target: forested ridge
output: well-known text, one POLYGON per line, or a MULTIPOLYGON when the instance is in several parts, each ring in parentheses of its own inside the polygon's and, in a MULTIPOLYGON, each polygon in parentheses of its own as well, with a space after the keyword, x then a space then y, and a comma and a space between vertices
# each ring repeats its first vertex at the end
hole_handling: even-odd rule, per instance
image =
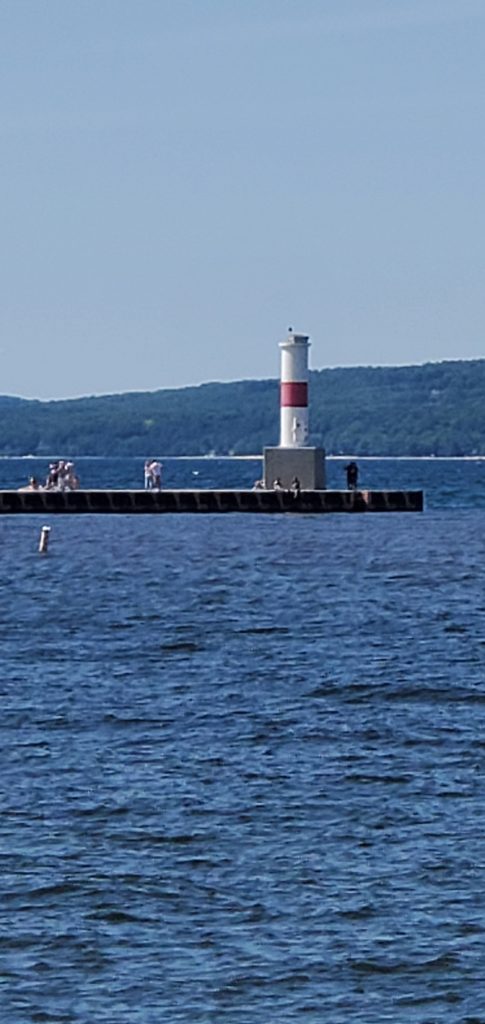
MULTIPOLYGON (((265 446, 279 443, 279 389, 277 380, 247 380, 228 383, 209 383, 194 387, 50 401, 31 400, 0 395, 0 455, 130 455, 144 457, 153 455, 260 454, 265 446)), ((485 454, 485 360, 462 361, 456 360, 417 366, 336 368, 313 371, 310 376, 310 444, 323 445, 328 454, 383 455, 396 456, 485 454)))

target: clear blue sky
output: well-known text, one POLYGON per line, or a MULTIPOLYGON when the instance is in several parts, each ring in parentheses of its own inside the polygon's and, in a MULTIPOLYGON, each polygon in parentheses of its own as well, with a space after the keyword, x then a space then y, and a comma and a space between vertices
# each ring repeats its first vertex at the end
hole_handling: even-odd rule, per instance
POLYGON ((181 386, 206 381, 279 376, 278 343, 289 325, 312 335, 312 366, 413 363, 445 359, 482 357, 485 319, 485 0, 1 0, 0 15, 1 244, 0 393, 45 398, 181 386))

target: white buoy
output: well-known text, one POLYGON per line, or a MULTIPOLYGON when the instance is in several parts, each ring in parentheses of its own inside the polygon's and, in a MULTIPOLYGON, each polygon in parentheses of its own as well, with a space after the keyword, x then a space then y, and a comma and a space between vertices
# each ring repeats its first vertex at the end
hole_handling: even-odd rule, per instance
POLYGON ((44 525, 41 529, 40 537, 39 542, 39 553, 47 553, 48 549, 49 538, 50 530, 50 526, 44 525))

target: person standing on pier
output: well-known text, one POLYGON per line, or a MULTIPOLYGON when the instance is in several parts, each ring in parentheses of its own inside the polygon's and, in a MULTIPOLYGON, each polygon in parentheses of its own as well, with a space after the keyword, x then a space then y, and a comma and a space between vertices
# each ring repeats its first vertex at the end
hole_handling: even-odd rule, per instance
POLYGON ((347 486, 349 490, 355 490, 357 487, 359 470, 357 465, 355 461, 351 461, 345 468, 347 479, 347 486))
POLYGON ((161 489, 161 482, 162 464, 157 460, 153 460, 150 464, 151 486, 152 489, 159 490, 161 489))

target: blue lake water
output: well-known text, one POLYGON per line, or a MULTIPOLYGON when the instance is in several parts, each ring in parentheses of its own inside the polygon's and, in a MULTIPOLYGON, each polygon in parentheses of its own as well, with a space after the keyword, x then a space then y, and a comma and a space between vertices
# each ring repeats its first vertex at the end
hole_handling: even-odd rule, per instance
MULTIPOLYGON (((359 459, 359 485, 366 489, 425 489, 426 503, 429 508, 485 506, 485 459, 447 459, 359 459)), ((262 474, 262 462, 258 459, 205 458, 199 459, 163 458, 163 485, 168 488, 250 488, 262 474)), ((82 457, 76 459, 76 468, 83 488, 142 488, 144 484, 143 460, 138 458, 96 458, 82 457)), ((28 458, 0 458, 0 489, 17 488, 26 484, 30 475, 36 476, 41 484, 46 480, 50 459, 28 458)), ((328 458, 327 463, 327 486, 331 489, 346 488, 346 476, 344 468, 349 458, 328 458)))
MULTIPOLYGON (((39 517, 1 516, 0 650, 0 1019, 9 1024, 161 1024, 284 1024, 292 1022, 343 1024, 483 1024, 485 1020, 484 808, 485 786, 485 467, 481 462, 360 461, 362 486, 425 487, 427 511, 422 515, 52 517, 49 554, 38 555, 39 517)), ((258 462, 164 460, 165 486, 249 486, 260 473, 258 462)), ((141 460, 75 460, 83 486, 142 486, 141 460)), ((45 474, 47 460, 0 460, 0 488, 20 486, 30 473, 45 474)), ((342 487, 343 461, 328 465, 329 486, 342 487)))

